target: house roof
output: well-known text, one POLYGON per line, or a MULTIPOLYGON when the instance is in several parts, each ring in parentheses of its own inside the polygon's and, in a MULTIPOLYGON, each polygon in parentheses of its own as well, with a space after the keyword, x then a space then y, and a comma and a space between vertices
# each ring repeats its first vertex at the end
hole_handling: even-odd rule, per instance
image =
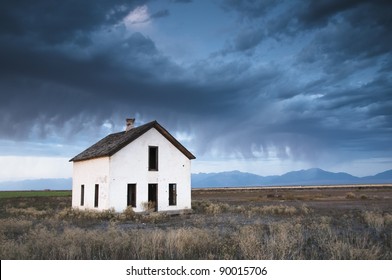
POLYGON ((152 128, 154 128, 159 132, 170 142, 186 156, 190 159, 195 159, 195 156, 190 152, 179 142, 165 129, 156 121, 153 121, 137 127, 133 128, 130 130, 111 134, 102 139, 85 150, 71 159, 69 160, 74 162, 87 160, 102 157, 111 156, 142 135, 152 128))

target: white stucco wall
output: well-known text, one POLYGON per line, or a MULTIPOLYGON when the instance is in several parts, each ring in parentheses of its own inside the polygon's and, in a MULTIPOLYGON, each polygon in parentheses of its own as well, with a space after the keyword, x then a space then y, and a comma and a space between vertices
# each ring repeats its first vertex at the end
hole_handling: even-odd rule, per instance
POLYGON ((109 203, 109 194, 108 190, 109 180, 109 157, 102 157, 104 158, 91 159, 91 160, 76 162, 73 163, 73 172, 72 195, 72 207, 80 209, 91 209, 102 210, 110 208, 109 203), (95 189, 95 184, 99 185, 98 207, 94 207, 95 189), (84 185, 84 206, 81 206, 81 185, 84 185))
POLYGON ((86 209, 94 209, 101 210, 113 208, 118 212, 123 211, 127 206, 127 188, 128 184, 136 184, 136 206, 133 210, 137 212, 145 211, 144 205, 148 200, 148 184, 158 184, 158 211, 173 211, 178 210, 191 209, 191 161, 171 143, 154 128, 152 128, 141 136, 116 153, 112 156, 77 162, 73 162, 73 181, 72 204, 73 208, 86 209), (158 146, 158 171, 148 171, 148 154, 149 146, 158 146), (177 204, 169 207, 169 184, 175 183, 177 187, 177 204), (97 208, 94 207, 94 194, 95 184, 99 184, 99 204, 97 208), (81 185, 85 185, 84 202, 84 206, 80 206, 81 196, 81 185))
POLYGON ((135 212, 144 211, 143 204, 148 201, 148 184, 158 184, 158 211, 165 211, 191 209, 191 167, 190 160, 154 128, 147 132, 112 156, 110 159, 110 182, 111 186, 110 193, 110 204, 114 207, 116 211, 123 211, 127 206, 127 185, 136 183, 136 205, 135 212), (158 146, 158 171, 148 171, 148 152, 149 146, 158 146), (177 186, 177 205, 173 206, 169 206, 169 184, 174 182, 177 186))

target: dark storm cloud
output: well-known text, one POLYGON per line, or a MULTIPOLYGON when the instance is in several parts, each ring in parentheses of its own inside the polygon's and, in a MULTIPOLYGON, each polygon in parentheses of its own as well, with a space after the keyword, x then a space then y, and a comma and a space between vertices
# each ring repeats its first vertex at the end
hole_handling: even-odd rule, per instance
MULTIPOLYGON (((197 84, 187 78, 182 78, 184 70, 160 53, 155 44, 151 39, 137 32, 120 39, 116 39, 100 49, 93 46, 81 47, 68 42, 62 45, 52 46, 51 42, 23 32, 9 40, 9 34, 2 34, 1 38, 0 55, 2 63, 0 68, 1 76, 1 129, 3 138, 14 139, 45 138, 54 133, 70 135, 76 132, 91 133, 106 120, 118 114, 124 117, 140 112, 154 118, 186 115, 195 116, 201 109, 207 114, 229 110, 234 95, 229 86, 219 83, 197 84)), ((92 36, 89 32, 85 31, 85 36, 92 36)), ((220 74, 229 75, 229 71, 220 74)))
MULTIPOLYGON (((245 157, 275 152, 278 157, 311 160, 317 160, 321 155, 338 149, 341 153, 368 148, 370 144, 377 153, 387 150, 391 132, 391 60, 391 23, 390 10, 381 2, 349 1, 342 4, 337 1, 301 1, 294 4, 290 1, 225 1, 223 5, 226 10, 236 9, 241 15, 241 24, 225 50, 225 56, 217 56, 195 62, 188 66, 179 65, 163 53, 155 41, 141 32, 126 32, 122 19, 145 1, 104 1, 98 6, 95 1, 83 2, 83 10, 76 1, 63 3, 64 7, 56 9, 48 2, 42 1, 36 6, 27 1, 17 7, 12 3, 2 2, 0 21, 0 139, 39 141, 47 139, 72 143, 75 139, 96 140, 104 124, 112 123, 116 132, 122 125, 122 119, 136 114, 145 122, 156 118, 171 131, 184 131, 194 135, 193 146, 199 155, 215 149, 226 155, 241 155, 245 157), (288 62, 273 61, 267 54, 260 60, 252 57, 267 39, 279 41, 288 46, 299 35, 313 35, 288 62), (359 84, 350 80, 361 74, 365 80, 359 84), (54 8, 53 20, 48 14, 54 8)), ((168 10, 159 10, 149 18, 169 16, 168 10)))
POLYGON ((193 0, 171 0, 172 2, 177 3, 185 3, 185 4, 193 2, 193 0))
MULTIPOLYGON (((266 8, 265 3, 249 1, 253 9, 245 9, 243 4, 249 2, 226 1, 231 8, 250 21, 243 24, 244 31, 249 24, 253 30, 259 25, 258 34, 266 33, 262 39, 255 41, 253 33, 241 32, 232 41, 230 47, 224 50, 241 53, 245 50, 236 42, 256 42, 248 45, 247 52, 264 43, 264 39, 272 38, 281 42, 288 38, 294 38, 303 34, 313 34, 313 39, 298 53, 295 63, 290 66, 302 70, 302 75, 318 73, 322 78, 308 83, 285 94, 284 113, 292 117, 282 122, 273 124, 274 130, 298 132, 310 139, 313 132, 318 130, 319 145, 323 142, 330 148, 343 147, 345 143, 358 143, 360 138, 363 146, 369 147, 369 143, 377 143, 374 149, 379 151, 388 150, 388 137, 390 137, 391 119, 388 112, 392 111, 391 94, 391 76, 387 66, 391 60, 392 36, 390 31, 392 27, 392 5, 386 1, 300 1, 284 3, 270 2, 266 8), (277 9, 271 13, 272 9, 287 4, 291 7, 284 9, 277 9), (370 134, 373 129, 377 131, 378 137, 370 134), (322 93, 322 97, 313 99, 312 96, 322 93), (353 84, 353 80, 360 82, 364 78, 363 84, 353 84), (295 99, 300 99, 300 105, 296 104, 295 99), (309 100, 302 100, 299 96, 303 96, 309 100), (336 139, 331 135, 340 135, 336 139)), ((293 141, 291 147, 297 146, 293 141)))
POLYGON ((80 37, 86 36, 88 32, 92 31, 102 26, 115 23, 126 15, 131 8, 146 2, 147 1, 128 1, 124 0, 104 1, 88 0, 84 1, 30 1, 26 0, 16 1, 5 0, 0 3, 0 31, 2 35, 35 37, 37 39, 50 44, 58 44, 66 41, 78 39, 80 37))
MULTIPOLYGON (((106 28, 109 37, 112 26, 119 23, 133 8, 146 1, 100 1, 88 1, 82 3, 78 1, 66 1, 59 3, 48 1, 30 2, 2 1, 0 9, 1 32, 0 37, 1 76, 0 80, 1 118, 1 138, 26 139, 33 136, 46 137, 55 131, 71 132, 75 130, 63 131, 69 121, 73 120, 77 127, 84 126, 80 123, 91 121, 91 115, 95 115, 99 124, 116 110, 115 105, 128 102, 134 104, 141 92, 154 91, 148 80, 157 77, 152 70, 173 72, 169 62, 159 54, 153 41, 139 33, 135 33, 99 50, 93 46, 86 45, 80 46, 80 38, 87 38, 90 43, 93 33, 106 28), (129 59, 132 63, 128 64, 125 59, 129 59)), ((161 17, 168 13, 159 12, 154 16, 161 17)))
POLYGON ((264 1, 246 0, 225 0, 221 3, 223 9, 230 11, 230 10, 234 10, 238 11, 241 15, 246 18, 258 18, 264 16, 266 12, 270 11, 273 8, 281 1, 279 0, 268 0, 264 1))
POLYGON ((232 42, 228 43, 226 48, 222 51, 222 54, 227 54, 233 52, 246 52, 249 54, 253 54, 254 49, 265 37, 264 30, 262 29, 256 29, 250 28, 243 31, 238 35, 237 35, 232 42))
POLYGON ((156 12, 151 15, 151 18, 160 18, 169 16, 170 14, 169 10, 165 9, 163 10, 161 10, 156 12))
POLYGON ((344 1, 334 0, 324 0, 320 1, 304 1, 309 3, 305 4, 305 9, 302 11, 297 11, 299 21, 305 26, 325 26, 331 18, 347 10, 352 9, 366 1, 362 0, 348 0, 344 1))
POLYGON ((387 51, 391 43, 391 36, 389 31, 392 27, 392 10, 390 2, 386 1, 372 1, 360 0, 342 1, 336 0, 314 1, 241 1, 228 0, 223 2, 225 9, 237 11, 240 17, 249 19, 244 24, 243 30, 248 31, 242 31, 236 35, 228 51, 243 51, 244 44, 250 49, 263 42, 263 39, 270 38, 281 40, 283 36, 295 36, 302 33, 325 29, 329 29, 328 24, 340 32, 341 38, 325 38, 325 42, 336 42, 340 43, 340 39, 351 40, 355 39, 356 45, 351 42, 351 46, 357 48, 357 51, 365 50, 370 45, 374 51, 387 51), (353 37, 349 36, 352 32, 361 34, 362 31, 368 33, 361 38, 353 37), (249 27, 258 32, 249 32, 249 27), (253 42, 253 44, 247 44, 247 42, 253 42), (287 7, 281 9, 278 7, 287 7), (268 36, 261 36, 265 34, 268 36))
POLYGON ((337 22, 333 24, 328 28, 324 29, 317 34, 309 46, 304 50, 305 56, 311 61, 315 61, 321 59, 327 59, 330 63, 341 62, 357 59, 366 59, 384 55, 391 55, 390 51, 392 47, 392 36, 390 31, 392 27, 392 6, 363 4, 350 11, 348 11, 346 15, 337 22))

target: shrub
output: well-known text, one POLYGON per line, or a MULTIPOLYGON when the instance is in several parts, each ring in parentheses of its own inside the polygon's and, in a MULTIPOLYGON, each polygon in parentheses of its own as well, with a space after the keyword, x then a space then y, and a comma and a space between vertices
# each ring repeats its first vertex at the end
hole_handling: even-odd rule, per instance
POLYGON ((303 206, 302 204, 299 210, 303 213, 302 214, 306 215, 311 213, 313 212, 312 209, 308 208, 304 203, 303 206))
POLYGON ((356 197, 356 195, 352 192, 350 192, 346 194, 346 199, 355 199, 356 197))
POLYGON ((49 215, 49 212, 45 210, 37 210, 37 209, 33 207, 23 208, 19 208, 9 207, 11 208, 6 208, 6 213, 10 214, 14 216, 25 217, 32 217, 36 218, 43 217, 49 215))
POLYGON ((166 221, 169 217, 166 213, 156 212, 152 212, 147 214, 142 214, 138 215, 138 221, 145 223, 154 223, 154 224, 166 221))
POLYGON ((149 201, 148 202, 144 202, 142 203, 142 207, 144 211, 152 212, 155 211, 155 202, 149 201))
POLYGON ((57 217, 61 219, 65 219, 88 220, 108 220, 116 218, 119 216, 115 211, 113 208, 106 210, 101 211, 93 210, 83 210, 72 208, 66 208, 62 210, 61 210, 57 213, 57 217))
POLYGON ((214 215, 222 213, 228 211, 230 207, 227 203, 212 203, 205 208, 205 213, 210 214, 214 214, 214 215))
POLYGON ((364 220, 364 221, 369 227, 374 229, 378 232, 382 231, 386 225, 388 225, 392 223, 392 215, 388 214, 383 215, 382 213, 371 211, 366 211, 361 214, 364 220))
POLYGON ((19 218, 10 218, 6 219, 1 219, 0 222, 0 234, 2 234, 6 237, 12 239, 13 239, 17 238, 25 233, 32 227, 33 223, 32 221, 19 218))
POLYGON ((206 212, 206 208, 210 206, 212 203, 212 202, 204 200, 202 201, 196 201, 192 202, 192 209, 193 209, 195 213, 204 213, 206 212))
POLYGON ((255 215, 259 214, 264 215, 293 215, 297 213, 297 209, 296 208, 291 206, 277 205, 270 205, 268 206, 256 207, 252 207, 249 211, 250 216, 251 215, 255 215))
POLYGON ((121 216, 120 214, 120 218, 123 220, 134 220, 136 216, 136 214, 133 209, 132 206, 128 206, 123 212, 121 216))

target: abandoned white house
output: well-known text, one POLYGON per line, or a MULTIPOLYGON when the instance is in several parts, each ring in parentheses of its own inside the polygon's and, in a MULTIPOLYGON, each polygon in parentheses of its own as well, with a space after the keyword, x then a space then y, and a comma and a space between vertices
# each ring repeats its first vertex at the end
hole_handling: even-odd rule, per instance
POLYGON ((148 204, 153 206, 156 211, 178 211, 191 209, 191 160, 196 157, 190 152, 156 121, 153 121, 138 127, 134 127, 134 119, 127 119, 127 127, 125 131, 108 135, 70 160, 73 164, 72 204, 73 208, 104 210, 114 208, 115 211, 120 212, 131 206, 135 212, 145 211, 148 204))

